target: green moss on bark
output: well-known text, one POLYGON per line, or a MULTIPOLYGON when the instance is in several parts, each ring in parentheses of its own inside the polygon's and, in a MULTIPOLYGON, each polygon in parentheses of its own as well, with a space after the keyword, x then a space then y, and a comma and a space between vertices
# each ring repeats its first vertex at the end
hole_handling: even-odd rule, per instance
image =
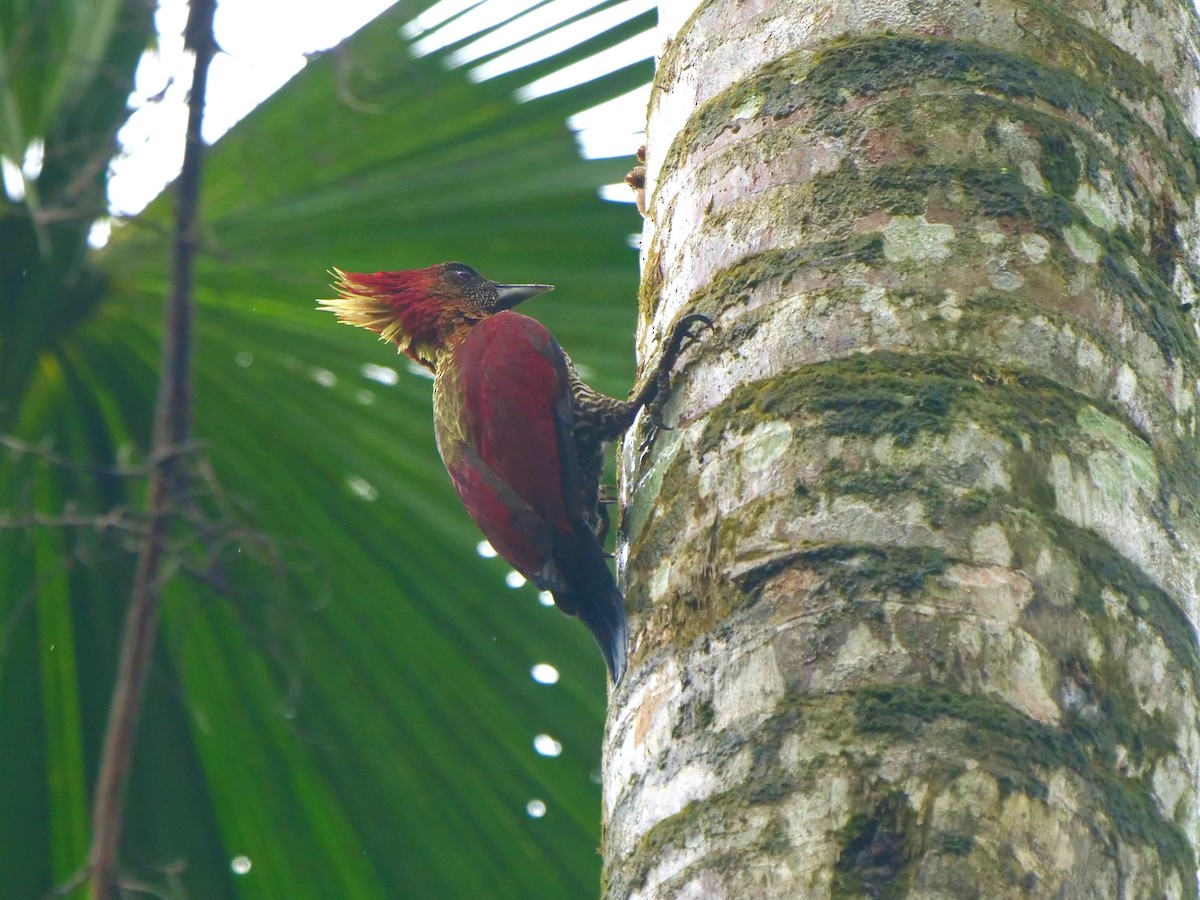
POLYGON ((669 151, 668 166, 674 166, 700 148, 708 146, 724 130, 738 127, 736 121, 750 108, 757 117, 787 118, 802 108, 819 117, 841 109, 851 97, 871 97, 939 79, 1010 99, 1041 102, 1078 115, 1121 144, 1139 142, 1155 147, 1161 142, 1150 126, 1119 101, 1112 91, 1131 93, 1141 102, 1158 99, 1166 113, 1166 138, 1176 145, 1177 153, 1163 153, 1180 194, 1190 195, 1200 166, 1200 146, 1176 107, 1145 67, 1092 32, 1075 28, 1074 42, 1058 44, 1056 51, 1079 58, 1092 57, 1091 81, 1074 73, 1068 65, 1051 66, 1025 56, 970 42, 911 36, 852 36, 826 41, 817 52, 803 50, 779 58, 703 105, 669 151))
MULTIPOLYGON (((785 220, 802 225, 805 231, 824 232, 848 228, 852 222, 880 209, 894 216, 924 216, 931 202, 956 207, 966 219, 981 217, 1014 221, 1053 240, 1054 262, 1069 277, 1079 265, 1067 248, 1070 241, 1085 239, 1097 248, 1099 284, 1122 300, 1168 360, 1184 359, 1195 369, 1200 369, 1200 355, 1187 316, 1170 287, 1159 276, 1159 268, 1146 241, 1120 228, 1107 230, 1093 226, 1076 204, 1062 196, 1035 191, 1013 170, 954 165, 904 164, 879 166, 863 172, 849 166, 799 185, 779 188, 779 202, 789 207, 785 220)), ((743 279, 758 272, 784 277, 783 266, 790 261, 798 269, 827 255, 832 263, 841 255, 867 264, 881 259, 882 243, 875 243, 876 235, 852 235, 840 240, 754 258, 752 264, 729 271, 730 277, 743 279)), ((962 269, 974 255, 982 266, 994 251, 979 242, 969 229, 954 236, 954 265, 962 269)), ((700 311, 718 311, 728 304, 729 295, 720 290, 725 287, 736 289, 740 282, 722 283, 720 278, 694 301, 700 311)), ((746 211, 736 204, 709 216, 710 228, 734 228, 746 211)))
POLYGON ((975 837, 970 834, 943 832, 935 836, 935 843, 944 852, 950 855, 960 857, 969 855, 975 845, 975 837))
POLYGON ((920 433, 944 434, 965 417, 983 422, 1018 446, 1029 435, 1037 442, 1063 438, 1074 432, 1076 411, 1084 405, 1099 405, 1108 416, 1124 422, 1118 409, 1081 396, 1042 376, 1021 372, 954 355, 912 356, 890 352, 849 356, 813 365, 739 388, 710 417, 698 448, 700 455, 715 448, 727 432, 744 432, 765 417, 798 421, 813 420, 830 435, 889 436, 901 446, 910 446, 920 433))
POLYGON ((853 598, 866 594, 878 596, 894 593, 907 597, 921 590, 927 579, 944 573, 947 564, 943 551, 933 547, 888 547, 860 544, 831 544, 802 550, 776 559, 753 570, 736 581, 740 589, 749 594, 757 593, 767 581, 783 570, 798 568, 821 575, 823 579, 822 591, 837 597, 853 598))
POLYGON ((894 900, 908 895, 911 865, 921 842, 918 836, 919 826, 904 794, 898 791, 886 793, 868 813, 860 812, 853 813, 840 837, 841 852, 834 866, 831 896, 835 898, 857 898, 865 895, 876 900, 894 900))
MULTIPOLYGON (((1159 635, 1177 663, 1188 676, 1194 692, 1200 696, 1200 652, 1194 627, 1179 604, 1139 568, 1091 530, 1078 527, 1053 511, 1044 511, 1040 517, 1040 525, 1047 530, 1055 546, 1068 553, 1073 560, 1079 574, 1078 605, 1097 621, 1106 620, 1104 592, 1111 591, 1125 599, 1131 613, 1144 621, 1159 635)), ((1032 568, 1037 562, 1028 559, 1025 563, 1032 568)))
POLYGON ((936 528, 966 527, 991 518, 997 499, 993 493, 978 489, 960 490, 920 468, 895 469, 880 465, 849 471, 831 463, 820 483, 822 493, 864 498, 873 503, 895 503, 905 498, 913 498, 920 501, 930 525, 936 528))
POLYGON ((854 262, 879 263, 883 261, 883 237, 877 233, 774 249, 745 257, 735 265, 718 273, 702 290, 690 299, 688 310, 717 315, 734 301, 769 283, 788 284, 798 274, 813 270, 836 270, 854 262))
POLYGON ((1080 181, 1081 169, 1078 157, 1070 141, 1061 132, 1045 131, 1037 136, 1042 151, 1039 168, 1042 176, 1056 195, 1069 199, 1073 197, 1080 181))
MULTIPOLYGON (((1195 860, 1183 828, 1161 816, 1146 778, 1123 778, 1111 766, 1116 741, 1126 724, 1097 724, 1087 730, 1072 722, 1062 729, 1029 718, 1003 702, 986 697, 924 687, 895 685, 857 691, 857 719, 860 730, 869 734, 884 734, 908 741, 920 741, 930 726, 946 718, 963 724, 968 751, 1004 784, 1042 802, 1048 797, 1045 775, 1059 769, 1067 768, 1097 792, 1112 823, 1124 840, 1155 847, 1164 867, 1178 872, 1182 876, 1195 872, 1195 860)), ((1123 710, 1117 705, 1109 711, 1119 716, 1123 710)))

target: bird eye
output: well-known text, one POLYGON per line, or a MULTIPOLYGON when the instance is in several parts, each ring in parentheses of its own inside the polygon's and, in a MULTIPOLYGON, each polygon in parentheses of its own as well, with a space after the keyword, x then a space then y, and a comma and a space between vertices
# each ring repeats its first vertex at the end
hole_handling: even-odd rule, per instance
POLYGON ((446 263, 445 272, 458 280, 467 280, 479 278, 478 274, 470 267, 465 264, 457 262, 446 263))

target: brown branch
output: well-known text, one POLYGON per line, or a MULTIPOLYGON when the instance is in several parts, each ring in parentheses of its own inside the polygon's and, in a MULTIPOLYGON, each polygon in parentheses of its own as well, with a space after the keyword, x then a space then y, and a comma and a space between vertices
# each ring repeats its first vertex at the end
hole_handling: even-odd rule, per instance
POLYGON ((87 867, 83 867, 71 875, 66 881, 52 889, 43 896, 42 900, 54 900, 54 898, 65 897, 72 894, 87 881, 88 875, 87 867))
POLYGON ((197 230, 197 214, 203 145, 201 130, 208 69, 216 48, 212 30, 216 0, 192 0, 184 43, 195 55, 183 165, 175 187, 177 200, 171 292, 166 311, 162 363, 154 426, 153 444, 159 464, 151 474, 148 495, 149 532, 140 550, 132 597, 125 624, 117 676, 93 800, 91 849, 88 862, 91 900, 109 900, 117 889, 117 865, 123 827, 126 789, 138 724, 159 624, 161 590, 160 567, 163 547, 170 523, 169 508, 174 497, 182 496, 186 468, 176 453, 161 453, 162 449, 187 445, 191 421, 190 382, 191 325, 193 312, 192 291, 197 230))
POLYGON ((30 512, 22 515, 0 514, 0 530, 25 530, 30 528, 69 529, 91 530, 98 532, 113 531, 122 532, 140 537, 149 537, 143 518, 119 506, 100 513, 81 513, 69 504, 61 513, 53 514, 30 512))
POLYGON ((56 466, 74 471, 125 478, 138 478, 148 476, 170 457, 196 453, 203 445, 191 442, 179 445, 169 445, 155 448, 147 460, 135 466, 109 465, 81 462, 77 459, 58 454, 42 444, 32 444, 9 434, 0 433, 0 445, 17 455, 34 456, 56 466))

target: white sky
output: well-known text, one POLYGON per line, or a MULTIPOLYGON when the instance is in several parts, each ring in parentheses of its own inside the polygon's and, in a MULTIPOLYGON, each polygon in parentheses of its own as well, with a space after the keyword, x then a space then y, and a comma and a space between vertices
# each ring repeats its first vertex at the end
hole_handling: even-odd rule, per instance
MULTIPOLYGON (((279 0, 226 0, 218 5, 214 29, 221 52, 214 58, 210 71, 203 135, 210 144, 300 70, 305 64, 304 54, 329 48, 389 7, 391 0, 343 0, 305 3, 303 15, 297 13, 297 4, 279 0)), ((182 157, 187 113, 186 96, 191 74, 191 57, 184 52, 182 34, 187 15, 187 0, 160 0, 155 22, 159 32, 158 48, 145 54, 138 68, 131 105, 135 110, 119 135, 124 154, 114 161, 109 193, 112 210, 119 215, 135 215, 177 174, 182 157)))
MULTIPOLYGON (((332 47, 392 4, 392 0, 314 0, 300 5, 286 0, 225 0, 218 5, 214 28, 220 51, 211 64, 203 134, 208 143, 214 141, 305 66, 305 55, 332 47)), ((468 70, 470 79, 480 81, 551 56, 592 35, 651 9, 654 0, 628 0, 599 13, 585 14, 602 0, 485 0, 443 0, 404 28, 404 37, 417 40, 417 53, 428 53, 504 22, 504 27, 461 47, 447 64, 469 66, 483 56, 511 47, 515 48, 468 70), (458 12, 470 9, 468 13, 450 21, 458 12)), ((146 54, 138 68, 131 118, 119 134, 123 152, 113 163, 109 194, 114 215, 135 216, 179 172, 186 119, 186 86, 190 83, 191 59, 184 51, 181 35, 187 15, 186 0, 160 0, 156 21, 160 36, 157 49, 146 54)), ((570 123, 579 135, 582 154, 592 158, 632 154, 640 141, 649 85, 571 118, 570 123)), ((526 100, 572 86, 652 55, 656 49, 651 30, 577 65, 520 88, 516 97, 526 100)), ((107 240, 106 224, 94 232, 94 244, 107 240)), ((611 199, 632 199, 632 192, 612 192, 611 199)))

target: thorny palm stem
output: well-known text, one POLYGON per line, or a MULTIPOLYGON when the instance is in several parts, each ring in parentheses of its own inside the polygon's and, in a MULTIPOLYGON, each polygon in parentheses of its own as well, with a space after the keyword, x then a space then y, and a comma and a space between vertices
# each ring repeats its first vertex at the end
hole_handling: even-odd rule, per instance
POLYGON ((212 30, 216 0, 192 0, 184 43, 195 55, 184 158, 177 186, 171 293, 166 307, 162 363, 153 434, 153 455, 159 462, 150 474, 148 492, 149 530, 141 546, 132 595, 123 633, 118 670, 93 801, 92 842, 88 864, 91 900, 109 900, 115 891, 128 778, 140 715, 158 631, 162 585, 160 579, 162 553, 170 523, 169 511, 187 491, 185 459, 171 451, 188 443, 191 421, 190 370, 193 271, 197 237, 197 211, 203 146, 201 132, 208 68, 216 48, 212 30))

